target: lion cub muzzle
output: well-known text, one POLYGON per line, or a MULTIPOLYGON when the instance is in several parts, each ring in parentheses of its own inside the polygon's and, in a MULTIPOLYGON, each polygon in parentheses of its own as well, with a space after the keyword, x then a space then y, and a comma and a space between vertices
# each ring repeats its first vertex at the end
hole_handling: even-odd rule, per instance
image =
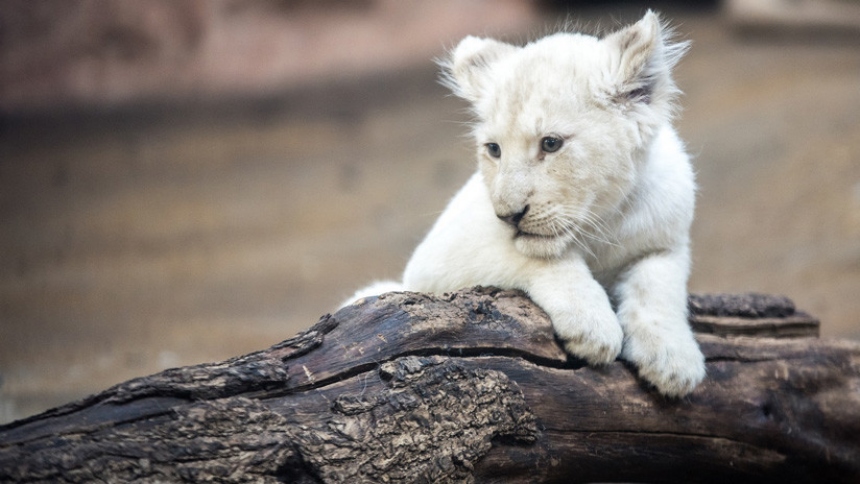
POLYGON ((496 214, 499 219, 514 227, 514 228, 518 228, 520 222, 524 217, 529 210, 530 206, 526 205, 521 211, 515 213, 507 214, 509 215, 496 214))

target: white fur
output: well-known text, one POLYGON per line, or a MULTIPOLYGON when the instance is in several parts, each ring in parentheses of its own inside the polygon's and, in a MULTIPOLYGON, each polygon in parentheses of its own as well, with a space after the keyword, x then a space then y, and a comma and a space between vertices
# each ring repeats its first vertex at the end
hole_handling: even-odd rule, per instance
POLYGON ((669 74, 687 45, 671 43, 657 16, 649 11, 640 22, 601 39, 581 34, 557 33, 519 48, 493 40, 468 37, 458 45, 447 64, 447 82, 457 95, 471 101, 477 121, 473 129, 478 151, 479 170, 454 197, 406 266, 402 284, 384 283, 359 292, 357 296, 393 289, 440 293, 481 284, 523 290, 550 315, 556 332, 569 352, 594 364, 609 363, 619 356, 637 365, 640 375, 669 397, 689 394, 705 375, 704 359, 688 325, 686 283, 689 271, 689 228, 693 218, 695 185, 690 162, 671 124, 677 90, 669 74), (564 142, 558 151, 548 152, 540 149, 544 137, 552 137, 564 142), (526 211, 516 226, 499 219, 526 211), (494 158, 486 144, 497 143, 502 156, 494 158))

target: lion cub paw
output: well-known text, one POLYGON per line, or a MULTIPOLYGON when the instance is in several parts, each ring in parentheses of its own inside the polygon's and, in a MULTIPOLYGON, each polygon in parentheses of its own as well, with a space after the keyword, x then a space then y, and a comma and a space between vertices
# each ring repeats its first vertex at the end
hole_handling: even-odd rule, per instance
POLYGON ((621 353, 623 342, 623 333, 615 313, 610 309, 602 311, 592 311, 583 315, 552 318, 556 333, 563 342, 566 351, 572 355, 583 359, 592 365, 603 365, 613 362, 621 353))
POLYGON ((673 338, 654 338, 652 334, 649 338, 628 337, 621 357, 635 364, 638 368, 640 377, 654 385, 660 393, 668 397, 677 398, 688 395, 704 379, 706 371, 704 357, 696 342, 691 335, 677 335, 673 338))

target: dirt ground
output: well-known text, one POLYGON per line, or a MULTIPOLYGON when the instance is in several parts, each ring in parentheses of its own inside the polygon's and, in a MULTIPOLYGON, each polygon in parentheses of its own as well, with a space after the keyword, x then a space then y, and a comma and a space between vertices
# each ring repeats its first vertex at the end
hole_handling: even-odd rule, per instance
MULTIPOLYGON (((0 424, 86 395, 123 380, 175 366, 219 360, 269 346, 309 326, 357 288, 377 278, 397 278, 413 248, 474 167, 465 126, 465 105, 438 86, 430 59, 420 67, 386 73, 358 82, 308 88, 263 101, 182 108, 154 107, 133 111, 52 119, 6 120, 0 137, 0 424)), ((686 94, 678 127, 694 158, 701 188, 694 232, 694 269, 689 289, 700 292, 770 292, 791 296, 800 308, 822 318, 822 336, 860 339, 860 48, 857 43, 816 39, 739 38, 714 13, 674 15, 681 36, 695 42, 675 76, 686 94)))

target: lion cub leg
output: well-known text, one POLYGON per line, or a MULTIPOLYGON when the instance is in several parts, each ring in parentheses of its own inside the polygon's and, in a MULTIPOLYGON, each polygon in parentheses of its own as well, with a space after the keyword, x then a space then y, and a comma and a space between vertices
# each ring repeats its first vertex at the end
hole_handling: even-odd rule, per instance
POLYGON ((604 289, 593 277, 586 263, 580 258, 564 261, 555 261, 534 272, 524 288, 534 302, 542 308, 550 317, 556 334, 562 341, 567 352, 581 358, 594 365, 606 364, 615 360, 621 351, 623 339, 621 326, 604 289))
POLYGON ((687 298, 686 285, 689 257, 686 249, 652 254, 635 263, 622 274, 614 289, 618 304, 617 313, 625 335, 622 358, 637 366, 641 377, 654 385, 663 394, 672 397, 688 395, 705 376, 704 358, 690 328, 687 317, 687 298))

